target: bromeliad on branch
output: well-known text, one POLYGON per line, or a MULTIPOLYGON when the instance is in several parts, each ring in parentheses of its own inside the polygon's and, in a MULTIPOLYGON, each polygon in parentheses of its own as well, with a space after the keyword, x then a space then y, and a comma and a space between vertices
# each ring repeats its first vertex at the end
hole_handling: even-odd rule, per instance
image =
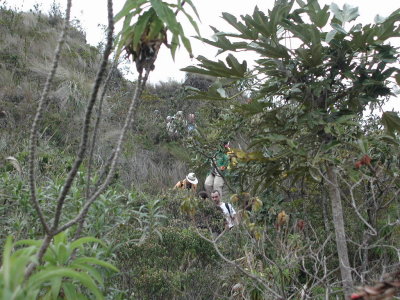
MULTIPOLYGON (((147 21, 143 33, 139 36, 135 35, 135 31, 130 32, 130 35, 123 48, 126 52, 128 57, 132 55, 132 59, 135 63, 138 72, 141 73, 143 69, 147 69, 154 70, 154 63, 161 45, 163 44, 167 45, 167 31, 161 20, 157 16, 155 10, 152 8, 143 15, 147 21)), ((136 26, 140 25, 139 22, 136 26)))
POLYGON ((177 20, 177 14, 182 11, 195 29, 198 35, 200 35, 198 27, 192 16, 184 10, 183 5, 188 3, 198 18, 197 10, 191 1, 184 1, 178 0, 176 5, 157 0, 127 0, 123 8, 115 17, 115 22, 124 18, 124 23, 121 31, 118 36, 117 53, 118 57, 122 51, 126 51, 127 57, 131 56, 136 65, 137 71, 141 74, 143 69, 149 71, 154 70, 154 64, 161 46, 163 44, 170 48, 172 57, 175 57, 176 50, 181 41, 191 57, 193 56, 190 42, 184 33, 182 26, 177 20), (168 44, 167 35, 168 30, 172 35, 171 42, 168 44))

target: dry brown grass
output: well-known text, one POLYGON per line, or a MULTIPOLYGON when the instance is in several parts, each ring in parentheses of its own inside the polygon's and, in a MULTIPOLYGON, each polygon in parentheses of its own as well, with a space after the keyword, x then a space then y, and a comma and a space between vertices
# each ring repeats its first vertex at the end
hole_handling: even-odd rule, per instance
POLYGON ((119 161, 121 173, 120 177, 125 186, 129 186, 153 194, 158 193, 162 190, 165 190, 173 187, 177 181, 181 179, 181 177, 186 175, 187 169, 186 164, 181 161, 175 160, 171 157, 159 160, 156 163, 154 156, 159 156, 159 152, 155 153, 147 150, 139 149, 129 156, 124 155, 119 161))
MULTIPOLYGON (((3 68, 0 72, 0 79, 3 83, 0 87, 0 110, 8 111, 7 118, 1 120, 1 130, 15 128, 14 140, 16 135, 22 138, 29 130, 33 113, 35 111, 39 95, 51 66, 52 57, 58 40, 59 28, 49 26, 43 15, 39 16, 27 12, 23 17, 18 29, 20 33, 0 31, 0 35, 4 41, 0 46, 0 51, 15 54, 24 74, 18 78, 14 68, 3 68)), ((46 111, 46 121, 41 126, 42 139, 46 139, 53 144, 74 149, 80 137, 79 133, 82 127, 82 116, 86 102, 93 84, 93 77, 99 64, 100 54, 95 48, 84 43, 84 34, 72 30, 70 35, 67 39, 49 96, 46 111)), ((162 189, 171 188, 176 182, 184 177, 188 171, 186 164, 161 147, 154 149, 149 149, 149 144, 145 146, 135 140, 136 145, 132 147, 126 147, 124 155, 119 160, 119 181, 128 187, 132 187, 154 193, 162 189)), ((121 121, 126 112, 126 107, 128 100, 131 96, 132 85, 125 82, 119 72, 115 78, 112 89, 108 94, 104 102, 102 123, 100 124, 99 145, 95 150, 94 157, 94 163, 99 166, 105 162, 121 130, 121 121)), ((158 93, 164 98, 175 97, 180 85, 174 81, 157 85, 158 93)), ((6 153, 12 154, 16 146, 11 135, 3 134, 0 140, 0 149, 6 153)), ((154 111, 153 105, 160 105, 150 102, 144 104, 144 111, 154 111)), ((151 124, 143 127, 145 131, 153 128, 151 124)), ((131 138, 142 133, 132 132, 131 138)), ((150 122, 146 117, 139 122, 150 122)), ((160 110, 167 105, 162 104, 160 110)), ((150 90, 156 89, 150 86, 150 90)))

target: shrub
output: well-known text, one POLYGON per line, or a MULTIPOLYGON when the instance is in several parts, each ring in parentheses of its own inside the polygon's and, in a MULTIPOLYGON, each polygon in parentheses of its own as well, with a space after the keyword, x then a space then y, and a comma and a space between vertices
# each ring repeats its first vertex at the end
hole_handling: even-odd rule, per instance
POLYGON ((157 235, 153 235, 142 244, 127 244, 120 247, 117 252, 118 262, 122 272, 119 276, 118 285, 121 290, 128 290, 129 295, 135 295, 143 299, 170 299, 174 298, 183 299, 189 299, 188 295, 195 295, 198 291, 202 290, 202 298, 207 294, 211 296, 218 283, 217 275, 222 272, 219 258, 211 244, 202 239, 196 232, 194 228, 190 227, 185 228, 170 226, 159 229, 163 238, 161 238, 157 235))

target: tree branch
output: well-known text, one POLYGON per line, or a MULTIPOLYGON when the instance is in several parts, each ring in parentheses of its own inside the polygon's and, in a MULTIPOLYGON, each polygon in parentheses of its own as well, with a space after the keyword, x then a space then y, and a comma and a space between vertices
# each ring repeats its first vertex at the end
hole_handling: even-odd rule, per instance
POLYGON ((89 130, 92 112, 97 96, 106 68, 108 62, 108 58, 112 50, 114 25, 113 21, 112 0, 108 0, 108 26, 107 41, 101 62, 92 91, 87 108, 81 142, 75 161, 68 175, 65 183, 57 200, 57 206, 53 224, 52 231, 57 231, 58 225, 59 223, 63 205, 66 197, 72 185, 74 179, 81 164, 82 164, 87 147, 89 130))
POLYGON ((64 24, 55 53, 52 67, 49 73, 43 90, 39 102, 34 120, 31 129, 30 139, 29 162, 29 181, 31 196, 31 201, 35 209, 38 214, 40 221, 47 235, 50 233, 50 229, 45 219, 42 211, 39 204, 36 193, 36 178, 35 165, 36 153, 38 141, 38 124, 42 117, 45 102, 48 96, 49 90, 55 75, 57 69, 61 54, 61 50, 65 41, 67 30, 69 26, 70 15, 72 0, 67 0, 66 17, 65 16, 64 24))
POLYGON ((121 150, 121 146, 128 128, 133 120, 133 115, 139 103, 139 99, 149 75, 151 69, 146 69, 146 74, 142 80, 142 73, 139 73, 139 79, 135 91, 135 93, 132 99, 125 121, 124 125, 115 149, 115 153, 111 162, 110 168, 108 173, 104 181, 85 203, 83 207, 79 213, 75 218, 59 228, 56 232, 59 233, 74 225, 85 217, 91 205, 102 192, 107 188, 111 181, 113 175, 116 168, 116 164, 121 150))

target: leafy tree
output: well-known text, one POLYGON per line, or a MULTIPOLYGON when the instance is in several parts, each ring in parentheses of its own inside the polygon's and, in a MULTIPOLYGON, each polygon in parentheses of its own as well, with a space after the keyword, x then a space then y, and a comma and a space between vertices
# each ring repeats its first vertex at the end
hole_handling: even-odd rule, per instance
MULTIPOLYGON (((185 67, 184 71, 219 77, 219 87, 215 83, 207 93, 197 92, 194 97, 220 100, 227 99, 224 89, 233 85, 240 86, 252 99, 251 103, 236 105, 234 110, 237 120, 236 128, 249 127, 248 132, 251 143, 252 152, 237 151, 237 156, 246 162, 245 172, 254 179, 253 188, 262 191, 272 183, 280 184, 289 174, 294 180, 306 176, 323 177, 331 202, 340 270, 345 293, 349 294, 353 284, 347 246, 340 186, 337 178, 338 168, 341 164, 341 151, 353 147, 362 133, 360 121, 367 106, 378 107, 390 96, 395 79, 400 84, 400 70, 395 64, 399 58, 399 52, 390 42, 391 38, 399 36, 400 9, 385 19, 376 18, 375 24, 362 25, 354 23, 358 15, 358 9, 346 5, 341 9, 336 5, 320 7, 318 0, 298 1, 279 3, 266 15, 256 7, 252 15, 241 16, 241 20, 225 12, 222 16, 237 32, 232 33, 221 32, 214 28, 216 40, 201 39, 205 42, 218 48, 218 55, 227 52, 252 51, 259 54, 254 66, 248 70, 246 60, 241 63, 230 52, 224 61, 212 61, 200 56, 198 66, 185 67)), ((397 124, 398 117, 384 113, 384 120, 397 124)))

